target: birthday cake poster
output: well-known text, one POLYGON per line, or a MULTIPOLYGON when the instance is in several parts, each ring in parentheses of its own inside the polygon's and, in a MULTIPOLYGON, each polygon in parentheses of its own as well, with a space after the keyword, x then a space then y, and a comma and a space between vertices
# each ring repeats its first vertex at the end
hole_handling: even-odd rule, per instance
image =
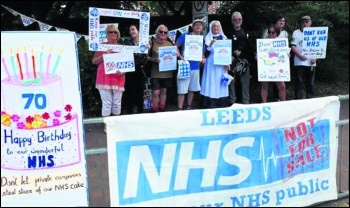
POLYGON ((84 149, 82 106, 80 87, 79 68, 75 32, 28 32, 1 32, 1 206, 88 206, 86 163, 84 149))

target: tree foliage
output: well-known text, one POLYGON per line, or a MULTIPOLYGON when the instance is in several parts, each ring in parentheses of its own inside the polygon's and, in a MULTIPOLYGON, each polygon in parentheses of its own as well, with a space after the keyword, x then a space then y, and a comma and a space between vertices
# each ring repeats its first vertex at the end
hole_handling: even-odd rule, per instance
POLYGON ((348 59, 349 53, 349 1, 277 1, 273 2, 269 1, 225 1, 217 11, 220 14, 231 14, 235 11, 241 12, 243 16, 243 27, 247 28, 252 36, 253 41, 257 38, 261 37, 262 32, 268 25, 273 23, 274 15, 281 13, 285 15, 286 19, 286 26, 285 28, 288 32, 291 39, 293 31, 299 28, 298 20, 303 16, 308 15, 312 17, 312 27, 328 27, 329 31, 327 45, 327 55, 326 59, 321 59, 317 62, 318 66, 318 76, 325 80, 344 80, 349 81, 349 63, 348 59))

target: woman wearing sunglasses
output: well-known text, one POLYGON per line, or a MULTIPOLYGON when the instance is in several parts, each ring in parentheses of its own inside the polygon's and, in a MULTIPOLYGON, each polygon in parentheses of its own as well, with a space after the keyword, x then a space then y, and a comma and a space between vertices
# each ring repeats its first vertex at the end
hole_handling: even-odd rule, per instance
MULTIPOLYGON (((172 81, 173 75, 173 71, 159 71, 159 62, 160 64, 159 55, 159 48, 166 46, 173 46, 174 44, 168 40, 168 27, 162 24, 158 26, 155 32, 155 39, 152 41, 150 41, 150 48, 149 53, 147 59, 152 63, 151 72, 151 84, 153 92, 152 101, 152 108, 153 112, 164 111, 166 106, 167 94, 167 89, 172 87, 173 79, 172 81)), ((179 56, 179 53, 176 55, 179 56)))
MULTIPOLYGON (((93 57, 92 62, 93 64, 98 65, 97 68, 96 87, 99 91, 102 103, 102 115, 103 117, 120 115, 121 111, 121 106, 122 96, 124 89, 125 80, 125 76, 123 72, 118 71, 114 74, 105 74, 105 70, 103 60, 103 54, 113 53, 111 49, 106 51, 96 51, 93 57)), ((107 40, 104 44, 117 44, 120 37, 120 33, 118 29, 115 25, 111 24, 106 27, 105 32, 106 32, 107 40)))
MULTIPOLYGON (((277 86, 279 98, 281 101, 285 101, 286 99, 286 87, 284 82, 282 81, 278 81, 280 82, 275 82, 276 86, 277 86)), ((266 38, 278 38, 280 34, 281 31, 279 27, 275 25, 271 25, 267 28, 268 30, 268 37, 266 38)), ((262 103, 266 103, 267 101, 268 94, 269 82, 261 82, 261 97, 262 103)))

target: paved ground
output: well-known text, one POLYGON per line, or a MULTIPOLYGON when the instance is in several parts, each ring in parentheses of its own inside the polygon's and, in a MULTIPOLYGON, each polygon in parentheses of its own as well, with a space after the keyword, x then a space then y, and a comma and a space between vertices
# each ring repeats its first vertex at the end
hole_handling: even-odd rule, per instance
MULTIPOLYGON (((107 153, 102 154, 88 155, 87 157, 88 169, 88 173, 90 196, 90 207, 109 207, 110 205, 109 201, 110 197, 109 193, 108 174, 107 153)), ((345 180, 339 181, 341 175, 337 174, 337 182, 342 184, 338 189, 341 190, 349 190, 349 158, 349 124, 344 129, 343 134, 343 138, 346 138, 342 146, 344 147, 343 152, 339 152, 338 162, 339 164, 341 159, 343 166, 341 171, 339 165, 337 172, 342 174, 342 179, 347 179, 345 180)), ((106 139, 106 135, 103 131, 103 124, 89 124, 85 125, 86 149, 105 148, 107 145, 106 139)), ((349 207, 349 197, 348 197, 337 200, 311 206, 312 207, 349 207)), ((341 102, 340 119, 349 119, 349 100, 345 100, 341 102)), ((339 144, 341 141, 339 138, 339 144)))

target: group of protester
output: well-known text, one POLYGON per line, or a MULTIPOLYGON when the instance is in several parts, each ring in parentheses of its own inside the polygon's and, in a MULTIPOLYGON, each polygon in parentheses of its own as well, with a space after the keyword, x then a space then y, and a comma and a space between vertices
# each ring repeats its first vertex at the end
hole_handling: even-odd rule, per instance
MULTIPOLYGON (((177 104, 179 110, 188 110, 192 108, 192 103, 195 93, 199 92, 201 99, 201 108, 213 108, 228 107, 236 102, 236 80, 239 80, 241 85, 242 104, 250 104, 250 81, 251 77, 248 59, 248 42, 249 34, 242 28, 243 18, 240 12, 234 12, 231 16, 233 34, 232 39, 232 63, 225 65, 215 65, 213 56, 214 52, 213 46, 217 40, 226 40, 231 38, 226 36, 220 22, 216 20, 210 22, 206 37, 202 35, 206 24, 199 19, 192 21, 192 32, 184 33, 173 44, 168 37, 168 27, 162 24, 157 27, 154 40, 149 42, 149 54, 134 53, 135 71, 124 73, 119 71, 115 74, 104 74, 103 54, 114 53, 110 50, 95 52, 92 63, 97 65, 96 87, 99 91, 102 102, 102 116, 120 115, 122 107, 122 96, 125 96, 126 114, 134 114, 134 107, 137 106, 137 113, 143 113, 143 94, 146 77, 143 67, 147 62, 152 62, 150 71, 152 95, 152 112, 165 111, 167 100, 167 90, 173 86, 173 71, 159 71, 159 47, 177 45, 176 57, 180 60, 184 60, 184 47, 186 35, 199 35, 203 36, 203 52, 201 61, 195 61, 189 60, 191 71, 188 79, 177 79, 177 104), (222 76, 230 72, 234 76, 229 85, 222 84, 222 76), (237 62, 245 63, 243 72, 232 72, 237 62), (199 72, 202 67, 204 72, 199 72)), ((306 85, 306 98, 313 98, 313 89, 316 59, 307 58, 302 52, 303 28, 311 26, 311 16, 303 16, 300 20, 300 28, 294 31, 290 43, 291 50, 294 54, 294 69, 296 74, 294 99, 303 99, 302 87, 305 79, 306 85)), ((265 29, 261 38, 288 38, 288 32, 284 30, 286 21, 284 15, 278 15, 274 23, 265 29)), ((107 40, 106 44, 119 44, 120 32, 116 26, 112 24, 106 27, 107 40)), ((129 30, 130 40, 122 44, 138 46, 139 34, 137 25, 130 25, 129 30)), ((282 101, 286 100, 286 87, 284 82, 276 82, 275 97, 282 101)), ((267 102, 269 82, 261 82, 261 102, 267 102)))

